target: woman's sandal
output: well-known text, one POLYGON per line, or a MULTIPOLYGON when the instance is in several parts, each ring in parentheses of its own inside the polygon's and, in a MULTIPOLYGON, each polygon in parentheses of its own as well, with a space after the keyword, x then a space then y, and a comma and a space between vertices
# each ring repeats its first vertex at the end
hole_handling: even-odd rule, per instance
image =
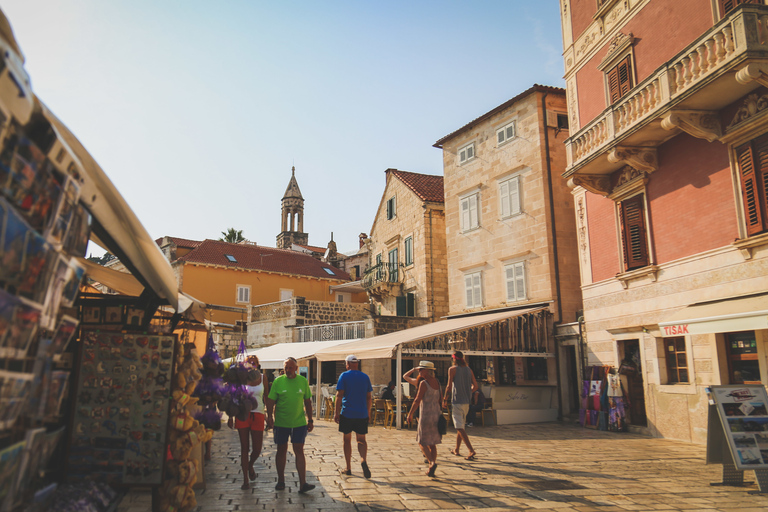
POLYGON ((476 456, 476 453, 470 453, 465 459, 469 461, 474 461, 476 456))
POLYGON ((249 467, 248 474, 249 478, 251 481, 255 481, 257 477, 255 470, 252 466, 250 469, 249 467))
POLYGON ((243 485, 242 483, 241 489, 244 490, 248 490, 250 487, 248 483, 244 483, 243 485))
POLYGON ((461 455, 458 450, 450 449, 450 453, 457 456, 461 456, 461 455))
POLYGON ((428 473, 427 471, 427 476, 432 477, 434 477, 437 466, 436 462, 435 464, 430 467, 428 473))

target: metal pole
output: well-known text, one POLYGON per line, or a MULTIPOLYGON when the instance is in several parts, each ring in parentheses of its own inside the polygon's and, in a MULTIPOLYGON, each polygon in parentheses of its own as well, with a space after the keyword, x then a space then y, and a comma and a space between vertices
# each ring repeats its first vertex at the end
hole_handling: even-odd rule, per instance
POLYGON ((397 413, 397 428, 399 431, 402 427, 402 387, 401 383, 402 367, 402 345, 398 345, 397 348, 396 365, 397 385, 396 405, 397 413))
POLYGON ((315 414, 317 419, 320 419, 320 411, 321 407, 320 400, 324 400, 321 390, 321 361, 316 357, 316 401, 315 414))

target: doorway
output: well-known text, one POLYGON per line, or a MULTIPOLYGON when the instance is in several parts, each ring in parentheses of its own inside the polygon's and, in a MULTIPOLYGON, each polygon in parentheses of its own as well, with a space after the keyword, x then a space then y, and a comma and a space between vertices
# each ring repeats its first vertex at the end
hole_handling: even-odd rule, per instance
POLYGON ((629 403, 629 424, 636 426, 647 427, 647 421, 644 391, 644 384, 641 354, 639 340, 635 339, 631 340, 618 340, 617 345, 621 362, 619 368, 619 373, 621 374, 626 385, 626 392, 629 403))
POLYGON ((564 391, 567 408, 564 412, 569 415, 578 413, 580 405, 579 394, 579 379, 577 367, 576 345, 563 345, 565 360, 565 382, 564 391))

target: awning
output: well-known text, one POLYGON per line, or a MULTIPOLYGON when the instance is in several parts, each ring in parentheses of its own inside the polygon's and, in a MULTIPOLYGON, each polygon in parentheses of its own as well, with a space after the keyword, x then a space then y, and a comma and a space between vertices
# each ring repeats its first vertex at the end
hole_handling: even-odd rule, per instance
POLYGON ((664 321, 658 324, 664 337, 689 335, 690 334, 703 334, 768 329, 768 294, 759 294, 693 304, 677 311, 664 321))
POLYGON ((258 349, 250 349, 246 350, 246 356, 255 355, 259 358, 259 363, 263 369, 278 369, 283 368, 283 363, 287 357, 293 357, 298 360, 309 358, 315 356, 318 351, 338 346, 344 346, 359 341, 357 338, 350 340, 340 340, 309 342, 281 343, 267 347, 258 349))
POLYGON ((365 290, 362 286, 362 280, 358 280, 330 286, 330 290, 339 292, 358 293, 365 293, 365 290))
POLYGON ((361 359, 370 359, 391 358, 400 345, 496 322, 541 310, 546 307, 535 307, 525 309, 506 311, 497 313, 483 314, 443 320, 408 329, 364 339, 356 342, 339 347, 332 347, 319 351, 315 355, 319 361, 344 360, 347 354, 354 354, 361 359))
POLYGON ((80 200, 94 218, 94 230, 100 239, 99 245, 117 255, 137 279, 151 289, 157 297, 164 300, 178 311, 178 288, 175 276, 170 264, 111 181, 97 163, 74 135, 37 97, 36 102, 43 115, 51 124, 57 136, 82 166, 82 175, 80 200))

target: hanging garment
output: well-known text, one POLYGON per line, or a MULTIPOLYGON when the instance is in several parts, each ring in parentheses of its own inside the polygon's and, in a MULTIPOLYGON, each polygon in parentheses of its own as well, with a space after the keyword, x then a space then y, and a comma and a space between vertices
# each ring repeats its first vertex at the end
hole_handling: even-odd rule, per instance
POLYGON ((620 397, 624 395, 621 388, 621 382, 619 374, 613 374, 609 373, 607 376, 607 393, 609 397, 620 397))
POLYGON ((616 432, 627 432, 625 405, 623 397, 610 397, 609 402, 609 407, 608 430, 616 432))

